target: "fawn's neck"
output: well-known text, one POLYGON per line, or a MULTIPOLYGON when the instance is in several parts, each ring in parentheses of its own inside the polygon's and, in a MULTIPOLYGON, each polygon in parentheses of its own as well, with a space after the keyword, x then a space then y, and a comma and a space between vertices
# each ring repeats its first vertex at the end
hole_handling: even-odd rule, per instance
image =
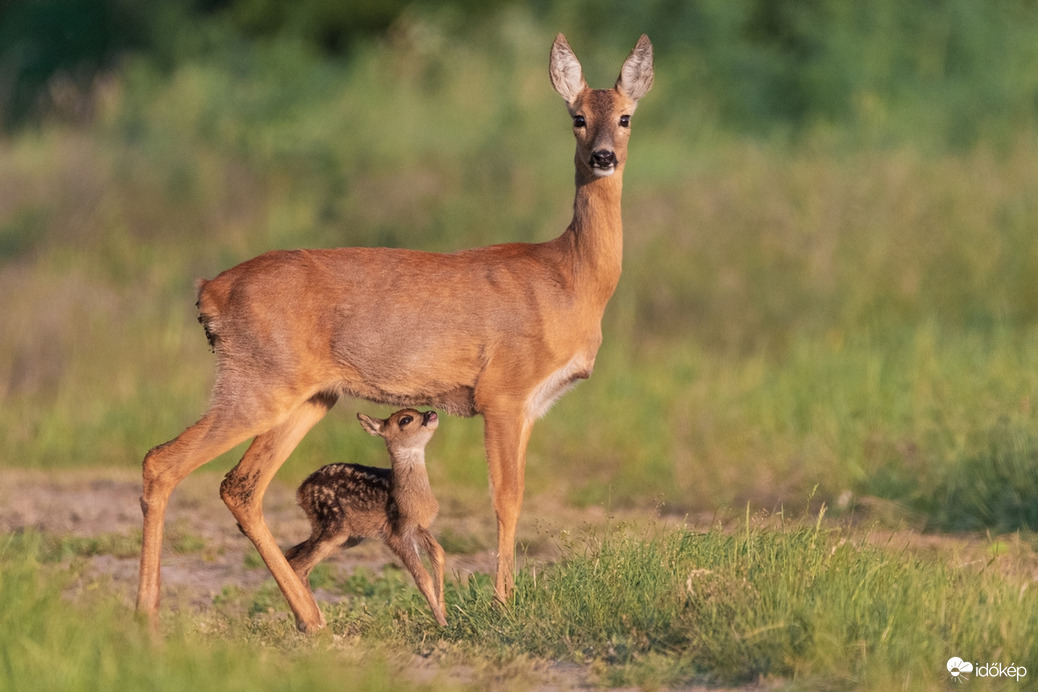
POLYGON ((418 494, 431 493, 425 461, 424 451, 420 449, 408 449, 391 451, 393 477, 394 475, 393 488, 394 495, 399 493, 418 494))
POLYGON ((419 450, 404 454, 392 454, 393 474, 391 485, 391 495, 399 510, 404 525, 428 527, 438 512, 438 504, 432 492, 424 460, 424 451, 419 450))

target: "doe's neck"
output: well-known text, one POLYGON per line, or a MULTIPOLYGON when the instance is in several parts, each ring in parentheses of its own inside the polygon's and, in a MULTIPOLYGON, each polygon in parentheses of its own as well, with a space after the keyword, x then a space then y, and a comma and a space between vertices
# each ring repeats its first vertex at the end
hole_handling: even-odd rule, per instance
POLYGON ((573 219, 567 231, 572 237, 578 261, 595 279, 597 284, 610 295, 618 282, 622 263, 622 229, 621 206, 623 167, 618 167, 612 175, 603 177, 595 176, 578 165, 573 219))

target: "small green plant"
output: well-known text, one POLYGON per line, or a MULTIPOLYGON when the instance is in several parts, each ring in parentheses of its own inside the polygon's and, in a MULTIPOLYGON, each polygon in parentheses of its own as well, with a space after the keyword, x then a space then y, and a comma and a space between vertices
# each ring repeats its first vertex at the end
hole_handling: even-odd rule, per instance
POLYGON ((264 582, 262 586, 253 593, 247 611, 249 616, 279 612, 288 612, 287 605, 281 592, 278 588, 275 582, 271 579, 264 582))
POLYGON ((312 589, 330 588, 335 586, 338 582, 337 571, 333 566, 327 563, 321 563, 314 567, 309 574, 309 579, 312 589))
POLYGON ((437 538, 446 553, 451 554, 472 554, 488 548, 480 538, 470 533, 462 533, 450 527, 446 527, 438 530, 437 538))
POLYGON ((26 553, 43 562, 61 562, 74 558, 88 558, 104 554, 122 558, 139 556, 141 539, 139 531, 132 535, 104 534, 91 536, 59 535, 34 531, 26 531, 6 536, 6 550, 26 553))
POLYGON ((204 538, 200 535, 189 532, 180 528, 176 528, 169 532, 169 544, 173 552, 177 554, 183 554, 200 553, 206 550, 207 544, 204 538))
POLYGON ((258 552, 250 546, 246 551, 243 560, 243 566, 248 569, 255 569, 266 568, 262 558, 258 552))

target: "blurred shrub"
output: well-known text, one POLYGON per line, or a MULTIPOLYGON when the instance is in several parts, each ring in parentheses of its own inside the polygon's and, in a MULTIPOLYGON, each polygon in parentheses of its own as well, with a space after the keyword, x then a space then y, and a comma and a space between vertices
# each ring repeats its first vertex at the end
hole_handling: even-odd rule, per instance
POLYGON ((694 3, 657 0, 634 4, 620 0, 578 0, 567 4, 543 2, 569 36, 583 44, 629 42, 635 32, 647 31, 656 45, 659 63, 668 74, 670 103, 679 98, 704 104, 727 127, 756 134, 834 125, 858 130, 863 134, 907 134, 967 146, 992 127, 1008 128, 1033 119, 1038 101, 1038 5, 1023 0, 977 3, 970 0, 881 0, 859 4, 833 0, 700 0, 694 3))
POLYGON ((486 14, 508 0, 455 0, 446 3, 428 0, 298 0, 291 2, 280 0, 211 0, 207 5, 211 10, 226 15, 234 27, 244 35, 252 38, 295 37, 331 56, 344 54, 365 38, 382 35, 389 30, 400 16, 416 8, 438 9, 460 14, 477 11, 486 14))
POLYGON ((1022 530, 1038 532, 1038 435, 1028 426, 1012 425, 1007 421, 1003 421, 984 434, 942 470, 934 483, 919 482, 920 498, 914 503, 927 517, 928 527, 939 530, 974 531, 987 529, 1001 533, 1022 530))
MULTIPOLYGON (((506 240, 544 240, 569 221, 573 147, 564 108, 548 84, 545 67, 550 36, 559 29, 569 36, 594 86, 608 85, 637 33, 647 30, 657 47, 657 87, 640 109, 625 193, 625 275, 605 317, 606 340, 595 377, 537 426, 527 481, 532 492, 563 486, 569 500, 623 504, 663 501, 690 510, 749 499, 771 505, 792 498, 882 497, 926 514, 941 526, 965 526, 949 510, 965 506, 980 525, 1034 525, 1019 509, 1034 504, 1033 439, 987 448, 980 442, 1001 417, 1038 393, 1033 324, 1038 320, 1038 211, 1033 46, 1021 37, 1038 25, 1029 5, 1007 0, 971 20, 972 6, 961 3, 764 3, 747 0, 598 5, 506 2, 486 16, 418 2, 354 48, 313 42, 299 17, 245 22, 238 3, 178 4, 150 4, 142 47, 132 56, 92 62, 117 68, 93 122, 0 139, 0 284, 7 338, 0 347, 0 401, 8 412, 0 432, 1 456, 29 466, 138 462, 145 448, 178 432, 204 405, 210 359, 194 318, 192 282, 273 247, 382 245, 445 251, 506 240), (920 504, 945 466, 953 467, 939 503, 920 504), (969 494, 965 480, 988 466, 990 492, 969 494), (560 482, 554 458, 565 458, 569 476, 560 482), (170 23, 149 11, 166 7, 170 23)), ((466 487, 486 485, 478 424, 457 425, 444 475, 466 487)), ((340 426, 324 426, 310 436, 285 472, 300 478, 313 458, 359 458, 340 426)), ((19 3, 20 12, 59 4, 19 3)))
POLYGON ((408 4, 403 0, 352 0, 346 3, 339 0, 298 0, 292 3, 279 0, 227 0, 212 3, 214 9, 218 8, 230 18, 232 24, 246 36, 267 38, 280 35, 293 35, 320 48, 329 54, 339 54, 345 51, 361 36, 383 33, 408 4))
POLYGON ((526 3, 515 0, 435 2, 431 0, 301 0, 291 3, 274 0, 154 0, 146 6, 124 0, 21 0, 0 5, 0 104, 7 127, 66 102, 70 86, 80 95, 125 52, 133 50, 161 60, 191 61, 257 41, 293 40, 330 61, 353 55, 360 42, 406 31, 407 19, 420 15, 438 26, 450 43, 473 45, 493 30, 501 13, 535 15, 546 37, 560 29, 572 40, 591 74, 616 70, 612 46, 631 44, 637 33, 648 32, 657 47, 660 76, 668 87, 661 97, 671 118, 687 126, 706 116, 734 131, 761 134, 837 127, 871 139, 918 137, 937 144, 970 145, 983 135, 1004 133, 1034 119, 1038 102, 1038 4, 1024 0, 977 3, 970 0, 883 0, 853 4, 838 0, 655 0, 634 4, 617 0, 536 0, 526 3))

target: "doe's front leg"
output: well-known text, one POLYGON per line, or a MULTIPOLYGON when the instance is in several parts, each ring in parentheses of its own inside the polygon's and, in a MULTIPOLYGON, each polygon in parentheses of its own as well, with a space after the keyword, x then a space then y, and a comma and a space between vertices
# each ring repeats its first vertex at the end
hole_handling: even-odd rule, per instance
POLYGON ((516 532, 524 491, 525 455, 533 423, 524 415, 510 412, 501 415, 485 413, 485 440, 492 497, 498 525, 498 548, 495 596, 499 602, 506 604, 510 600, 514 585, 516 532))

